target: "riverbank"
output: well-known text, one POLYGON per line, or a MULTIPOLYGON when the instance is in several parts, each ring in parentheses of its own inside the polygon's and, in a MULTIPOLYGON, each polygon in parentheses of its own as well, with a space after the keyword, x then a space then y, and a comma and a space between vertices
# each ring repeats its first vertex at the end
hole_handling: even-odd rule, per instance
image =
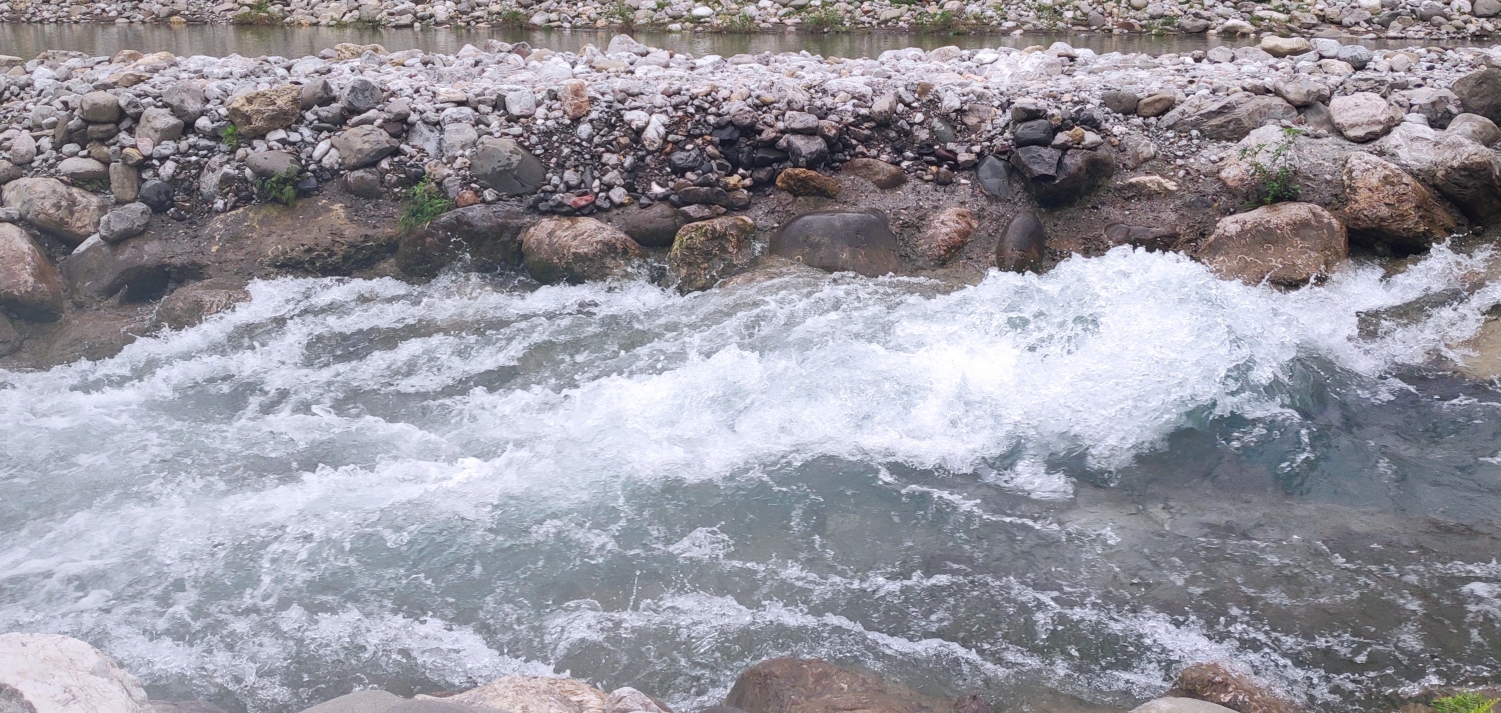
MULTIPOLYGON (((85 642, 59 635, 9 633, 0 635, 0 690, 12 706, 40 713, 225 713, 220 707, 203 700, 153 700, 131 674, 85 642)), ((1014 710, 1010 701, 995 706, 973 693, 949 697, 924 692, 871 672, 815 659, 777 658, 759 662, 739 674, 721 704, 702 708, 698 713, 839 713, 852 710, 887 711, 891 713, 987 713, 1014 710)), ((607 691, 570 677, 509 675, 463 690, 396 695, 375 687, 330 696, 302 713, 572 713, 673 713, 673 707, 652 696, 629 686, 607 691)), ((1212 661, 1187 665, 1161 695, 1131 709, 1129 713, 1299 713, 1308 708, 1266 684, 1212 661)), ((1432 688, 1391 696, 1391 709, 1410 713, 1434 713, 1427 704, 1456 690, 1432 688)), ((1093 713, 1128 713, 1124 710, 1058 694, 1047 709, 1062 712, 1093 713)), ((1501 691, 1483 690, 1476 692, 1481 701, 1501 691)))
POLYGON ((544 283, 639 275, 690 291, 801 265, 866 274, 917 274, 974 283, 990 269, 1042 269, 1071 254, 1096 255, 1120 244, 1189 253, 1227 277, 1293 287, 1338 271, 1350 250, 1400 258, 1456 234, 1482 236, 1501 217, 1500 83, 1496 49, 1369 50, 1326 40, 1264 38, 1260 46, 1180 55, 1098 55, 1057 43, 1051 48, 899 51, 860 61, 792 54, 697 57, 652 49, 623 36, 575 54, 493 43, 445 55, 345 45, 301 59, 182 57, 124 52, 109 58, 50 53, 34 60, 2 59, 0 158, 6 255, 6 365, 33 367, 110 354, 139 333, 190 324, 243 298, 247 280, 280 275, 390 275, 419 281, 461 262, 479 270, 519 270, 544 283))
POLYGON ((38 3, 31 0, 0 1, 0 21, 34 23, 161 23, 179 26, 195 23, 287 26, 504 29, 537 28, 728 33, 838 33, 854 31, 889 30, 940 35, 995 32, 1016 33, 1085 31, 1107 33, 1316 36, 1409 39, 1489 38, 1501 31, 1501 0, 1336 0, 1332 2, 1287 1, 1263 7, 1223 0, 1180 2, 1153 0, 1054 2, 934 0, 873 0, 856 4, 823 0, 760 0, 753 2, 678 0, 544 0, 504 0, 493 2, 450 0, 419 4, 404 0, 135 0, 73 4, 38 3))

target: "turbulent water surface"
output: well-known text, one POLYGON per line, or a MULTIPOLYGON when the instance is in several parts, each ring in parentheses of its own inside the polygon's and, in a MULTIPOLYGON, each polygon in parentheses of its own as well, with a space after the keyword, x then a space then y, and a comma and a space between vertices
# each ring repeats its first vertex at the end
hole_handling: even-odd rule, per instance
POLYGON ((601 685, 634 685, 685 707, 715 701, 744 666, 775 654, 817 656, 870 667, 936 693, 980 692, 1012 709, 1050 689, 1120 707, 1159 692, 1186 662, 1225 661, 1325 710, 1354 710, 1404 686, 1493 681, 1501 672, 1501 393, 1430 366, 1480 326, 1501 290, 1482 283, 1491 258, 1440 250, 1400 275, 1355 267, 1323 287, 1287 293, 1219 281, 1185 258, 1116 250, 1098 259, 1071 259, 1043 277, 997 274, 963 289, 911 278, 795 277, 683 297, 644 283, 551 287, 459 274, 420 287, 387 280, 286 280, 253 284, 254 301, 194 329, 137 342, 116 358, 0 377, 0 629, 63 632, 101 646, 163 697, 204 697, 234 710, 287 711, 363 686, 403 692, 456 689, 511 672, 568 672, 601 685))

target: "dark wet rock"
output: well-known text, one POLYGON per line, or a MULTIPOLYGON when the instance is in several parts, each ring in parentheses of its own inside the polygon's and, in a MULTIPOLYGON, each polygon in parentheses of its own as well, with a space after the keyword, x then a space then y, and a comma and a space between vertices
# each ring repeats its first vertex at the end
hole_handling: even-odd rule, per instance
POLYGON ((897 188, 906 183, 907 177, 900 167, 876 159, 866 158, 856 158, 845 163, 841 168, 842 172, 867 180, 879 188, 886 190, 897 188))
POLYGON ((753 240, 756 225, 750 218, 743 216, 717 218, 685 225, 678 231, 668 256, 668 269, 676 279, 678 288, 685 292, 704 290, 714 286, 718 281, 744 270, 754 257, 753 240))
POLYGON ((173 205, 173 190, 169 183, 153 179, 146 181, 142 184, 138 198, 142 202, 146 204, 156 212, 163 212, 173 205))
POLYGON ((822 137, 799 134, 788 134, 778 141, 777 148, 787 152, 788 158, 796 167, 815 168, 824 164, 829 158, 828 145, 822 137))
MULTIPOLYGON (((180 287, 162 299, 157 307, 155 316, 157 323, 172 329, 181 329, 197 325, 211 316, 232 310, 237 305, 251 300, 243 280, 231 277, 209 279, 190 283, 180 287)), ((201 701, 167 702, 153 702, 154 713, 211 713, 220 709, 201 701)))
MULTIPOLYGON (((361 168, 375 163, 396 151, 399 147, 399 143, 381 128, 371 125, 365 125, 352 128, 341 133, 332 140, 332 147, 339 152, 342 167, 346 170, 361 168)), ((479 161, 478 156, 474 164, 478 167, 479 161)))
POLYGON ((1404 252, 1424 250, 1434 242, 1446 239, 1458 229, 1458 223, 1445 206, 1424 186, 1395 165, 1366 153, 1351 153, 1345 163, 1343 178, 1347 203, 1341 212, 1352 242, 1367 244, 1383 242, 1404 252))
POLYGON ((1175 246, 1180 237, 1177 230, 1170 228, 1143 226, 1120 223, 1111 223, 1104 228, 1104 237, 1111 245, 1129 245, 1142 248, 1152 252, 1168 252, 1175 246))
MULTIPOLYGON (((0 310, 0 357, 8 356, 20 350, 24 342, 24 338, 16 329, 4 312, 0 310)), ((3 699, 3 693, 0 693, 0 706, 9 703, 3 699)), ((14 707, 19 708, 17 704, 11 703, 14 707)))
POLYGON ((1055 134, 1053 125, 1047 119, 1038 119, 1022 123, 1013 130, 1013 142, 1017 147, 1040 146, 1048 146, 1052 141, 1055 134))
POLYGON ((776 180, 776 186, 796 196, 820 196, 830 198, 837 198, 841 187, 837 180, 809 169, 799 168, 791 168, 781 171, 776 180))
POLYGON ((175 116, 187 125, 191 125, 199 119, 208 107, 208 103, 202 87, 197 81, 189 80, 183 80, 172 84, 162 92, 161 101, 175 116))
POLYGON ((681 189, 675 194, 675 203, 682 206, 698 204, 728 207, 735 207, 736 202, 732 197, 730 192, 717 186, 689 186, 681 189))
POLYGON ((1134 92, 1118 90, 1109 90, 1101 94, 1101 99, 1106 108, 1116 113, 1129 116, 1136 113, 1140 97, 1134 92))
POLYGON ((525 231, 522 236, 522 249, 526 268, 533 278, 544 283, 596 281, 625 275, 645 254, 640 245, 619 229, 591 218, 545 218, 525 231))
POLYGON ((1241 92, 1228 97, 1194 96, 1161 118, 1161 126, 1179 131, 1199 130, 1204 137, 1217 140, 1237 141, 1264 124, 1295 120, 1298 114, 1293 106, 1279 97, 1241 92))
POLYGON ((1009 199, 1012 193, 1012 188, 1010 179, 1012 170, 1010 165, 993 155, 986 155, 979 163, 976 171, 978 183, 985 192, 1000 199, 1009 199))
POLYGON ((1070 203, 1086 195, 1115 174, 1115 162, 1112 154, 1102 151, 1072 149, 1064 153, 1053 181, 1032 180, 1028 185, 1037 201, 1044 206, 1055 206, 1070 203))
MULTIPOLYGON (((342 100, 343 107, 350 116, 356 116, 377 107, 383 97, 383 92, 377 84, 370 80, 363 77, 357 77, 346 87, 342 100)), ((299 94, 299 104, 302 96, 299 94)))
POLYGON ((483 144, 474 157, 471 169, 475 177, 484 185, 504 195, 515 196, 535 193, 546 179, 546 168, 537 158, 509 138, 489 140, 483 144))
POLYGON ((21 178, 6 184, 3 188, 3 206, 9 208, 16 208, 23 219, 40 229, 62 240, 71 246, 76 246, 94 232, 100 219, 109 209, 104 200, 82 189, 69 186, 54 178, 21 178))
POLYGON ((1062 157, 1062 153, 1059 149, 1037 146, 1030 146, 1017 149, 1011 154, 1010 163, 1028 182, 1050 182, 1058 178, 1059 163, 1062 157))
POLYGON ((954 701, 922 695, 900 684, 887 681, 868 673, 840 668, 825 661, 783 658, 764 661, 749 668, 740 675, 725 700, 725 705, 751 713, 845 713, 851 711, 866 711, 872 713, 952 713, 954 701))
POLYGON ((1297 287, 1328 275, 1348 256, 1346 229, 1337 218, 1321 207, 1306 203, 1279 203, 1221 219, 1212 234, 1200 247, 1196 256, 1221 277, 1256 285, 1265 281, 1277 286, 1297 287))
POLYGON ((401 236, 396 253, 396 263, 403 273, 416 277, 431 278, 443 268, 467 257, 471 269, 487 272, 515 268, 522 263, 522 235, 538 218, 519 205, 504 203, 474 205, 445 212, 425 226, 401 236))
POLYGON ((670 169, 676 173, 683 174, 693 171, 701 171, 706 163, 703 155, 696 151, 690 150, 682 150, 671 153, 668 157, 667 162, 670 169))
POLYGON ((144 203, 135 202, 118 207, 108 213, 99 221, 98 228, 100 239, 110 243, 118 242, 139 235, 145 231, 152 215, 152 209, 144 203))
POLYGON ((1451 86, 1451 90, 1458 96, 1465 112, 1479 115, 1501 125, 1501 68, 1488 67, 1471 73, 1459 79, 1451 86))
POLYGON ((925 229, 916 242, 916 251, 919 259, 930 265, 941 265, 953 259, 969 244, 974 232, 978 227, 978 222, 971 210, 955 206, 950 206, 934 214, 925 229))
POLYGON ((624 211, 615 221, 615 225, 639 244, 648 247, 666 247, 671 246, 679 229, 684 222, 679 210, 666 202, 660 202, 644 208, 624 211))
POLYGON ((286 151, 261 151, 253 153, 246 157, 245 164, 257 178, 265 179, 277 176, 286 175, 300 170, 300 165, 296 156, 286 151))
POLYGON ((63 305, 63 292, 61 276, 31 235, 18 225, 0 222, 0 307, 27 320, 46 321, 55 320, 61 313, 63 305))
POLYGON ((1199 663, 1185 668, 1176 678, 1172 687, 1164 696, 1195 699, 1210 702, 1240 713, 1298 713, 1300 709, 1291 702, 1268 688, 1240 675, 1233 673, 1216 663, 1199 663))
POLYGON ((877 211, 848 212, 826 211, 805 214, 790 220, 772 237, 770 249, 771 253, 799 261, 809 266, 832 272, 851 271, 868 276, 877 276, 901 271, 897 242, 883 214, 877 211))
POLYGON ((1020 272, 1040 269, 1046 254, 1046 236, 1040 218, 1031 212, 1023 212, 1012 219, 997 246, 996 261, 997 267, 1003 271, 1020 272))

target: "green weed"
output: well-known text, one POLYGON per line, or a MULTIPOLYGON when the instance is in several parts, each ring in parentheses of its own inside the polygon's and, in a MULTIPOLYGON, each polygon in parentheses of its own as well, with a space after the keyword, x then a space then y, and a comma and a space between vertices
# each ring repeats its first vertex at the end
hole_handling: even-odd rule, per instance
POLYGON ((237 150, 241 142, 236 125, 232 123, 225 126, 219 133, 222 141, 228 150, 232 152, 237 150))
POLYGON ((1436 699, 1429 705, 1438 713, 1490 713, 1498 701, 1474 692, 1463 692, 1450 696, 1436 699))
POLYGON ((1303 129, 1288 127, 1283 130, 1283 137, 1272 150, 1271 154, 1263 161, 1260 154, 1268 147, 1264 144, 1244 147, 1239 152, 1240 159, 1248 162, 1250 171, 1256 184, 1255 192, 1247 203, 1248 207, 1267 205, 1296 200, 1301 196, 1301 188, 1294 180, 1297 171, 1288 154, 1296 138, 1304 133, 1303 129))
POLYGON ((409 200, 398 222, 398 227, 404 232, 409 232, 424 226, 453 207, 453 202, 444 197, 439 186, 435 185, 429 177, 425 177, 409 191, 409 200))
POLYGON ((281 173, 272 177, 255 181, 255 187, 258 193, 269 200, 279 202, 289 207, 295 207, 297 200, 297 185, 300 181, 303 173, 299 167, 292 167, 281 173))

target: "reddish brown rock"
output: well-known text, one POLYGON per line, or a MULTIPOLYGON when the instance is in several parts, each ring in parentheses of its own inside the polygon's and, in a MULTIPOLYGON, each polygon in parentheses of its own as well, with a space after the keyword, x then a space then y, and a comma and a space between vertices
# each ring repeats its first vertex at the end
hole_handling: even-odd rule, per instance
POLYGON ((894 189, 906 183, 907 177, 899 167, 876 159, 866 158, 856 158, 845 163, 842 168, 842 172, 869 181, 877 187, 883 189, 894 189))
POLYGON ((1221 665, 1213 663, 1200 663, 1188 667, 1179 674, 1172 687, 1164 696, 1190 698, 1211 702, 1241 713, 1298 713, 1299 707, 1266 687, 1258 684, 1243 676, 1230 672, 1221 665))
POLYGON ((591 105, 587 90, 587 83, 580 79, 565 80, 559 87, 558 94, 565 116, 571 120, 575 120, 587 116, 591 109, 591 105))
POLYGON ((781 172, 776 179, 776 185, 783 190, 798 196, 819 196, 831 198, 838 198, 841 186, 837 180, 809 169, 801 168, 789 168, 781 172))
POLYGON ((931 218, 925 230, 919 238, 916 246, 919 258, 933 265, 940 265, 949 261, 959 254, 970 241, 974 232, 978 227, 978 221, 970 210, 952 205, 940 211, 931 218))
POLYGON ((1384 242, 1404 251, 1415 251, 1424 249, 1434 242, 1444 240, 1458 229, 1458 222, 1445 206, 1424 186, 1397 166, 1369 154, 1352 153, 1346 161, 1343 177, 1348 202, 1341 214, 1352 238, 1367 242, 1384 242))

